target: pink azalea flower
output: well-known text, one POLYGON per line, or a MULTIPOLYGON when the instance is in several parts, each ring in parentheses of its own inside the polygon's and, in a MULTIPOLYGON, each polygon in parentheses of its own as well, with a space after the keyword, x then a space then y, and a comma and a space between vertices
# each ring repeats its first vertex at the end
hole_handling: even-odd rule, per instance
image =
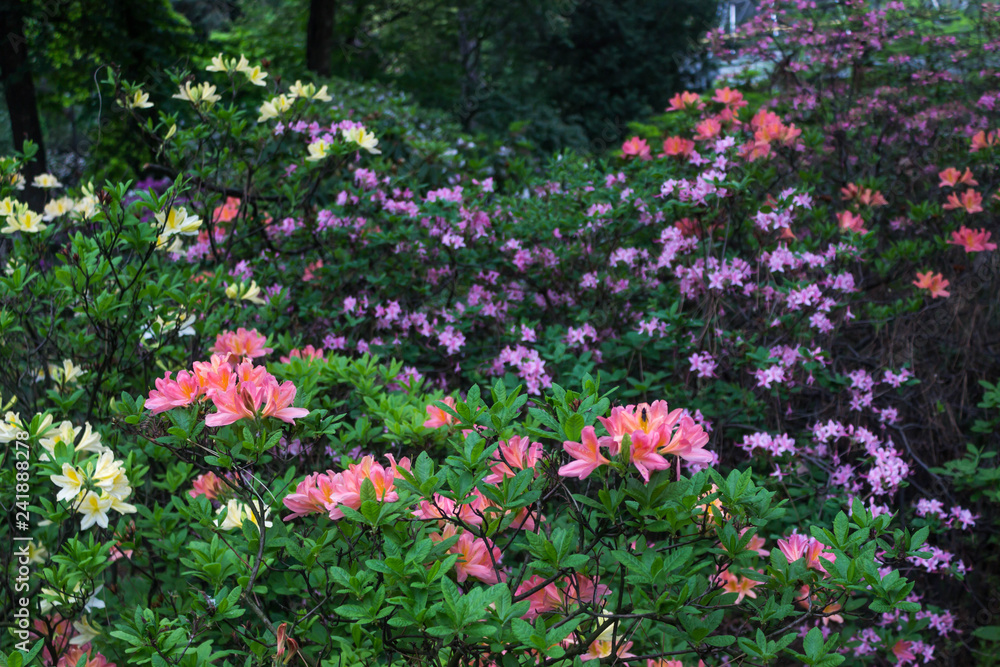
POLYGON ((645 482, 649 482, 650 471, 668 469, 670 466, 669 462, 658 453, 661 435, 659 431, 648 433, 637 430, 632 433, 632 437, 629 459, 639 472, 645 482))
POLYGON ((962 246, 967 253, 979 252, 993 250, 997 250, 997 244, 988 242, 992 233, 981 228, 974 231, 963 225, 958 231, 952 232, 952 239, 947 243, 962 246))
POLYGON ((235 332, 230 331, 219 334, 211 351, 224 355, 229 355, 229 360, 234 362, 244 358, 255 358, 264 356, 273 350, 266 347, 266 337, 258 333, 255 329, 249 331, 241 327, 235 332))
POLYGON ((471 577, 488 584, 496 584, 505 578, 501 572, 498 578, 498 570, 502 557, 499 547, 493 545, 482 538, 478 538, 468 531, 463 531, 459 536, 458 541, 449 549, 450 553, 458 554, 459 558, 455 566, 456 572, 456 579, 460 583, 471 577))
POLYGON ((290 363, 292 358, 298 358, 311 361, 316 360, 322 361, 324 358, 324 354, 322 348, 317 349, 312 345, 310 344, 301 349, 296 348, 291 350, 288 356, 283 356, 278 360, 282 363, 290 363))
POLYGON ((668 443, 661 446, 658 450, 660 454, 672 454, 692 463, 711 463, 714 459, 712 452, 704 449, 709 439, 708 435, 699 424, 695 423, 693 419, 686 415, 682 415, 677 429, 668 443))
POLYGON ((944 289, 950 284, 948 280, 943 279, 943 275, 939 273, 934 273, 929 271, 925 273, 916 273, 918 280, 911 283, 921 289, 929 289, 931 298, 946 297, 950 296, 950 293, 944 289))
POLYGON ((409 459, 403 458, 398 465, 392 455, 386 455, 390 463, 390 467, 385 467, 375 461, 373 456, 365 456, 359 464, 351 464, 346 471, 335 474, 331 481, 333 488, 330 494, 330 502, 327 507, 330 518, 335 520, 344 517, 340 507, 346 506, 356 510, 361 506, 360 492, 364 480, 370 480, 374 487, 377 500, 383 502, 393 502, 399 499, 394 487, 395 480, 400 477, 397 472, 397 466, 409 471, 410 465, 409 459))
POLYGON ((70 646, 60 658, 56 667, 74 667, 79 663, 80 659, 86 656, 86 661, 83 667, 116 667, 116 663, 109 662, 102 654, 98 653, 92 656, 93 649, 88 644, 86 647, 78 646, 70 646))
POLYGON ((576 460, 559 468, 558 472, 559 476, 576 477, 582 480, 589 476, 593 471, 599 467, 611 462, 600 453, 600 447, 605 444, 601 440, 611 441, 609 437, 598 439, 593 426, 587 426, 582 430, 581 437, 582 443, 570 441, 564 441, 563 447, 566 452, 576 460))
POLYGON ((430 520, 439 520, 440 525, 444 526, 448 521, 460 521, 470 526, 476 527, 481 525, 483 521, 484 511, 488 504, 486 500, 477 489, 473 489, 472 502, 459 504, 449 498, 437 494, 433 494, 433 500, 429 501, 425 499, 421 501, 418 509, 414 511, 414 516, 421 519, 430 520))
POLYGON ((803 535, 797 533, 793 533, 786 539, 778 539, 777 542, 779 549, 789 563, 796 561, 804 555, 809 544, 809 538, 803 535))
POLYGON ((623 142, 622 151, 625 156, 635 156, 645 160, 651 159, 650 150, 647 141, 635 136, 623 142))
POLYGON ((720 572, 719 576, 723 583, 722 589, 729 593, 737 593, 737 598, 734 604, 738 604, 746 597, 756 599, 756 593, 752 590, 761 583, 749 578, 735 575, 726 569, 725 571, 720 572))
MULTIPOLYGON (((429 418, 422 424, 426 428, 437 428, 455 423, 455 417, 432 404, 425 407, 429 418)), ((444 398, 442 402, 450 407, 454 409, 456 402, 454 398, 449 396, 444 398)))
POLYGON ((664 428, 672 429, 684 412, 680 409, 669 411, 668 404, 664 401, 655 401, 651 404, 645 403, 637 405, 620 406, 613 408, 609 418, 598 417, 614 441, 609 447, 610 455, 617 455, 620 450, 620 445, 624 436, 638 430, 648 433, 664 428))
POLYGON ((543 459, 543 448, 541 443, 530 441, 528 437, 514 436, 507 441, 500 441, 499 446, 492 456, 500 462, 492 466, 492 473, 484 479, 484 483, 499 484, 506 477, 514 477, 518 471, 536 467, 543 459))
POLYGON ((969 168, 966 168, 964 174, 953 167, 949 167, 938 174, 940 180, 939 187, 955 187, 960 184, 964 184, 970 186, 978 186, 978 182, 974 178, 969 168))
POLYGON ((677 136, 672 136, 663 141, 663 151, 661 156, 688 157, 694 150, 695 146, 694 141, 677 136))
POLYGON ((197 376, 187 371, 179 371, 176 381, 170 378, 171 373, 167 372, 164 377, 155 380, 156 389, 150 391, 145 407, 151 410, 153 414, 158 414, 177 407, 184 407, 193 403, 202 395, 202 388, 197 376))
POLYGON ((328 471, 324 473, 312 473, 299 483, 295 491, 284 498, 283 503, 293 513, 283 519, 288 521, 297 517, 316 513, 321 514, 329 512, 328 508, 333 502, 333 495, 335 491, 334 483, 335 473, 328 471))
POLYGON ((856 215, 849 211, 837 212, 838 223, 841 229, 847 231, 852 231, 861 234, 865 234, 869 231, 864 226, 864 221, 860 215, 856 215))
POLYGON ((681 111, 690 108, 703 109, 705 105, 700 96, 696 93, 685 91, 684 92, 675 94, 669 101, 670 106, 665 110, 669 112, 674 111, 681 111))
POLYGON ((984 210, 982 206, 983 197, 980 193, 973 189, 967 189, 960 195, 954 192, 949 195, 946 203, 942 208, 946 210, 963 209, 969 214, 980 212, 984 210))
POLYGON ((196 375, 206 394, 213 389, 223 391, 227 391, 237 381, 231 366, 223 355, 213 354, 209 362, 194 362, 193 367, 196 375))
MULTIPOLYGON (((541 614, 557 610, 564 606, 564 598, 562 593, 553 581, 526 597, 530 605, 528 610, 522 617, 527 620, 532 620, 541 614)), ((538 575, 534 575, 521 583, 516 590, 514 597, 518 597, 542 584, 546 580, 538 575)))
POLYGON ((902 665, 916 661, 916 656, 911 649, 913 642, 909 641, 899 640, 892 648, 892 652, 896 657, 898 661, 898 664, 902 665))
POLYGON ((737 110, 748 105, 748 102, 744 99, 742 94, 738 90, 734 90, 728 87, 716 90, 711 100, 713 101, 724 104, 731 109, 737 110))
POLYGON ((195 478, 192 483, 192 488, 188 491, 190 498, 195 498, 201 495, 210 500, 217 499, 222 491, 226 488, 225 483, 211 471, 195 478))

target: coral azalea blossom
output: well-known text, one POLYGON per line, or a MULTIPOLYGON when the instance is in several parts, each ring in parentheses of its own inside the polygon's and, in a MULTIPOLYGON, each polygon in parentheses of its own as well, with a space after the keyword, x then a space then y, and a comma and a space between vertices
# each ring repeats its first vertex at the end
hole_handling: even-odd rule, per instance
POLYGON ((919 288, 924 289, 928 289, 932 298, 943 297, 947 297, 951 294, 944 289, 949 285, 949 281, 944 279, 941 273, 933 273, 929 271, 925 273, 916 273, 918 279, 912 283, 919 288))
POLYGON ((973 230, 964 226, 957 231, 952 232, 952 239, 947 243, 962 246, 967 253, 997 250, 997 244, 989 242, 992 233, 981 229, 973 230))

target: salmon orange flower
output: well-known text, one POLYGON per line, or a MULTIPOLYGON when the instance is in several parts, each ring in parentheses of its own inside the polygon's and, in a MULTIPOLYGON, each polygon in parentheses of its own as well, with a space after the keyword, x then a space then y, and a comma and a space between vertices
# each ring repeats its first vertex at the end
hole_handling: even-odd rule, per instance
POLYGON ((390 464, 387 468, 376 462, 371 455, 364 457, 359 464, 350 464, 347 470, 335 474, 331 481, 332 489, 330 494, 329 517, 335 520, 344 517, 341 507, 345 506, 357 510, 361 505, 361 489, 365 480, 370 481, 374 487, 376 499, 381 502, 393 502, 399 499, 394 486, 395 480, 401 477, 397 468, 410 469, 410 463, 408 458, 401 459, 398 465, 392 455, 386 455, 390 464))
POLYGON ((957 193, 951 193, 948 197, 947 203, 942 207, 946 210, 963 209, 970 214, 984 211, 982 204, 983 199, 982 195, 974 189, 968 189, 959 196, 957 193))
MULTIPOLYGON (((488 584, 496 584, 505 578, 502 572, 498 574, 498 570, 502 557, 500 549, 492 543, 482 538, 478 538, 468 531, 463 531, 459 536, 458 541, 449 549, 450 553, 458 554, 459 558, 455 565, 457 582, 461 583, 472 577, 488 584)), ((448 526, 445 530, 454 530, 454 526, 448 526)))
MULTIPOLYGON (((453 415, 432 404, 426 406, 426 411, 428 415, 428 419, 423 423, 423 427, 428 428, 437 428, 455 423, 456 419, 453 415)), ((453 409, 455 408, 456 402, 454 398, 449 396, 444 398, 441 402, 453 409)))
POLYGON ((703 109, 705 105, 700 96, 693 92, 685 91, 675 94, 669 101, 669 106, 666 110, 667 112, 678 111, 682 111, 690 108, 699 109, 703 109))
POLYGON ((737 598, 734 604, 739 604, 746 596, 755 599, 757 596, 753 589, 761 583, 750 578, 736 575, 725 569, 718 575, 723 584, 722 589, 728 593, 737 593, 737 598))
POLYGON ((691 155, 694 149, 695 145, 692 140, 682 138, 678 136, 667 137, 663 144, 663 151, 661 156, 670 156, 685 157, 691 155))
POLYGON ((622 151, 625 156, 634 156, 646 160, 651 159, 650 150, 647 141, 636 136, 634 136, 624 142, 622 146, 622 151))
POLYGON ((698 123, 695 127, 696 133, 695 140, 706 140, 711 139, 719 135, 722 129, 721 123, 716 118, 707 118, 698 123))
POLYGON ((963 226, 958 231, 952 232, 952 239, 947 243, 962 246, 967 253, 979 252, 993 250, 997 250, 997 244, 989 242, 992 233, 982 229, 973 230, 963 226))
POLYGON ((283 356, 278 360, 282 363, 290 363, 292 358, 298 358, 310 361, 316 360, 323 361, 324 355, 322 348, 318 349, 310 344, 301 349, 296 348, 291 350, 288 356, 283 356))
POLYGON ((721 89, 717 89, 711 100, 713 101, 724 104, 731 109, 737 110, 748 105, 741 92, 726 87, 721 89))
POLYGON ((995 130, 988 133, 982 130, 972 136, 970 147, 970 153, 975 153, 981 150, 984 150, 1000 144, 1000 130, 995 130))
POLYGON ((944 289, 949 285, 949 281, 944 279, 941 273, 933 273, 929 271, 925 273, 916 273, 918 279, 912 283, 919 288, 924 289, 928 289, 932 298, 937 298, 938 296, 947 297, 951 294, 944 289))
POLYGON ((837 214, 839 227, 845 231, 850 231, 861 234, 865 234, 869 231, 864 226, 864 221, 860 215, 856 215, 850 211, 842 211, 837 214))
POLYGON ((955 187, 960 184, 964 184, 970 186, 978 186, 978 182, 974 178, 969 168, 966 168, 964 174, 952 166, 938 173, 940 180, 939 187, 955 187))
POLYGON ((211 349, 211 352, 229 356, 229 362, 236 363, 246 357, 255 358, 267 355, 274 350, 266 347, 266 337, 258 333, 256 329, 249 331, 241 327, 235 332, 229 331, 218 334, 214 345, 211 349))

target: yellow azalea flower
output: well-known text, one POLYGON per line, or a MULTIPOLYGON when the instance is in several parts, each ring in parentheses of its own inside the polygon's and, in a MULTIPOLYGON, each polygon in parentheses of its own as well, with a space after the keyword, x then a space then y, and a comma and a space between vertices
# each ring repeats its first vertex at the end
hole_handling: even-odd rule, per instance
POLYGON ((124 103, 120 100, 118 102, 119 106, 122 106, 127 109, 144 109, 153 107, 153 104, 147 100, 149 100, 149 95, 140 89, 141 90, 136 90, 131 94, 126 96, 124 103))
POLYGON ((25 186, 25 180, 23 176, 19 173, 15 173, 7 177, 10 183, 15 189, 19 190, 23 190, 25 186))
POLYGON ((63 475, 53 475, 49 479, 61 489, 56 498, 57 502, 63 500, 70 501, 77 497, 81 492, 84 482, 84 474, 77 468, 75 468, 68 463, 63 463, 62 471, 63 475))
POLYGON ((52 174, 46 173, 35 176, 32 186, 45 189, 52 188, 62 187, 62 185, 52 174))
MULTIPOLYGON (((226 515, 219 527, 225 530, 230 530, 236 528, 241 528, 245 520, 249 520, 259 531, 260 527, 257 518, 249 506, 235 499, 230 499, 225 507, 218 510, 216 514, 221 514, 225 508, 226 515)), ((270 512, 270 508, 265 508, 264 513, 265 523, 265 527, 270 528, 273 524, 268 519, 270 512)))
POLYGON ((328 87, 325 85, 317 91, 315 85, 311 83, 303 85, 301 81, 297 80, 294 85, 290 86, 289 97, 294 99, 299 97, 307 99, 322 101, 331 101, 332 99, 327 92, 328 87))
POLYGON ((243 54, 241 54, 238 62, 233 68, 234 71, 239 72, 246 72, 249 68, 249 62, 243 54))
POLYGON ((90 527, 96 524, 103 528, 108 528, 108 512, 111 508, 114 500, 106 494, 99 496, 92 491, 88 491, 77 509, 83 516, 81 523, 81 530, 85 530, 90 527))
POLYGON ((156 249, 171 253, 180 253, 183 249, 183 245, 181 242, 179 237, 166 234, 162 234, 157 237, 157 242, 156 249))
POLYGON ((17 202, 8 197, 0 200, 0 217, 7 217, 15 214, 17 202))
POLYGON ((322 101, 327 102, 332 101, 332 97, 328 93, 328 85, 323 85, 312 97, 313 100, 322 101))
POLYGON ((75 446, 74 451, 79 452, 85 451, 100 454, 106 451, 110 451, 101 442, 101 437, 99 432, 93 431, 89 422, 85 422, 83 431, 83 435, 75 446))
POLYGON ((49 554, 46 548, 43 544, 37 544, 33 541, 30 541, 27 546, 28 556, 28 562, 35 564, 44 564, 49 554))
POLYGON ((44 208, 42 219, 46 221, 50 221, 57 217, 62 216, 72 211, 74 206, 74 201, 68 197, 63 197, 53 200, 47 203, 44 208))
POLYGON ((212 58, 211 63, 205 70, 212 72, 228 72, 228 68, 221 52, 217 56, 212 58))
POLYGON ((168 213, 158 212, 154 216, 158 224, 164 227, 163 235, 168 237, 175 234, 186 235, 197 235, 198 229, 202 223, 201 219, 193 215, 188 215, 186 209, 182 207, 178 208, 171 207, 168 213))
POLYGON ((342 136, 347 141, 355 143, 360 147, 373 154, 381 154, 380 150, 376 148, 378 140, 373 133, 367 131, 362 127, 357 127, 352 129, 346 129, 342 130, 342 136))
POLYGON ((84 615, 78 620, 73 622, 73 626, 79 633, 70 640, 70 645, 82 645, 87 644, 100 635, 102 631, 101 627, 97 624, 90 621, 88 616, 84 615))
POLYGON ((99 456, 92 475, 91 479, 99 486, 106 489, 113 485, 113 481, 122 471, 121 462, 114 459, 114 456, 110 449, 102 452, 99 456))
POLYGON ((72 360, 66 359, 62 362, 60 381, 63 384, 74 381, 87 372, 80 367, 75 365, 72 360))
POLYGON ((0 424, 0 443, 8 443, 16 439, 17 433, 24 431, 21 424, 21 420, 19 414, 9 411, 5 415, 4 419, 0 424))
POLYGON ((48 227, 42 222, 42 218, 38 213, 28 210, 15 216, 8 216, 6 219, 6 224, 0 231, 0 233, 11 233, 15 232, 32 233, 39 233, 48 227))
POLYGON ((227 297, 236 301, 244 300, 261 305, 265 304, 264 298, 259 297, 261 290, 252 279, 249 285, 245 287, 242 282, 235 283, 227 287, 225 291, 227 297))
POLYGON ((283 94, 274 97, 260 106, 259 111, 260 115, 257 120, 258 124, 279 116, 283 113, 291 108, 292 98, 283 94))
POLYGON ((96 213, 98 209, 98 201, 95 195, 87 195, 76 201, 73 208, 73 212, 85 220, 92 218, 96 213))
POLYGON ((266 85, 264 79, 269 75, 261 70, 260 66, 256 66, 251 69, 246 69, 242 71, 246 76, 249 82, 253 84, 253 85, 262 86, 266 85))
POLYGON ((221 99, 221 96, 215 94, 216 88, 214 85, 204 82, 192 87, 191 82, 187 82, 182 86, 180 86, 178 93, 171 97, 188 101, 197 106, 198 104, 203 103, 210 106, 221 99))
POLYGON ((309 153, 309 157, 306 157, 306 161, 320 161, 328 156, 331 145, 321 139, 317 141, 309 144, 307 148, 309 153))
POLYGON ((184 310, 179 310, 177 314, 171 319, 165 319, 158 315, 154 321, 146 330, 143 334, 143 339, 149 339, 170 332, 175 332, 179 336, 187 336, 194 335, 195 331, 193 325, 196 319, 193 315, 188 316, 184 310))
MULTIPOLYGON (((45 438, 40 438, 39 443, 46 451, 50 455, 54 456, 56 445, 60 443, 64 443, 72 447, 76 437, 82 429, 79 427, 74 427, 72 423, 68 421, 63 421, 56 429, 45 438)), ((47 460, 48 456, 44 458, 40 457, 41 460, 47 460)))
POLYGON ((297 80, 289 89, 289 96, 293 98, 303 97, 304 98, 310 98, 315 89, 314 85, 310 83, 310 84, 303 85, 300 80, 297 80))

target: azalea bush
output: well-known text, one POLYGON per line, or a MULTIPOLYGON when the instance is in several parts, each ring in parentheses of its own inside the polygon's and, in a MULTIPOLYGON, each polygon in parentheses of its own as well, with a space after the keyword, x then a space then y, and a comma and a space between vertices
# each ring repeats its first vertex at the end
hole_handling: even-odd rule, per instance
POLYGON ((997 16, 986 6, 949 25, 897 2, 876 10, 855 2, 827 14, 806 3, 776 3, 736 35, 709 35, 718 58, 752 58, 758 65, 706 93, 678 92, 611 156, 560 154, 540 168, 506 150, 426 127, 395 99, 357 99, 334 84, 286 80, 238 54, 220 54, 193 72, 172 72, 176 95, 161 99, 111 74, 104 87, 155 158, 142 182, 65 185, 47 173, 26 184, 19 175, 33 149, 0 162, 5 271, 0 280, 0 349, 5 441, 30 443, 31 471, 3 467, 10 504, 21 473, 38 493, 31 529, 35 659, 50 664, 222 664, 302 661, 308 664, 567 664, 596 659, 661 666, 728 663, 903 664, 977 652, 998 636, 995 621, 976 617, 978 592, 995 582, 995 495, 996 360, 1000 122, 996 115, 997 16), (22 204, 25 187, 46 191, 42 212, 22 204))

